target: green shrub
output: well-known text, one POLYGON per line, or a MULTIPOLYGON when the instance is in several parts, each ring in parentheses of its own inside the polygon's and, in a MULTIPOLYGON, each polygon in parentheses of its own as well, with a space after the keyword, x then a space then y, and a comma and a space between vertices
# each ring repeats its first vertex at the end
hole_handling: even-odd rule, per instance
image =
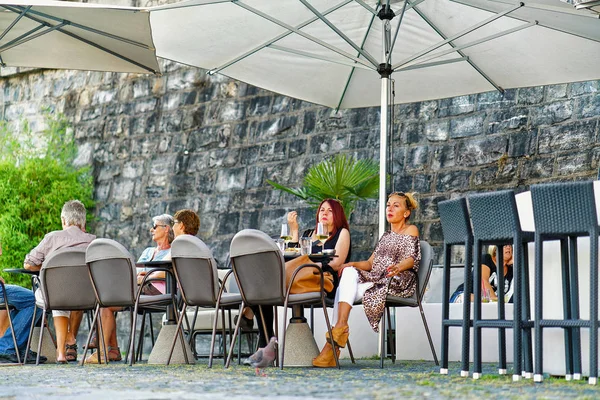
POLYGON ((82 201, 89 211, 93 206, 93 181, 88 168, 75 168, 71 165, 76 152, 72 132, 63 116, 53 117, 47 113, 47 129, 43 132, 33 134, 26 125, 23 133, 18 136, 12 133, 6 122, 0 126, 0 203, 0 235, 3 253, 0 259, 0 274, 8 282, 30 287, 28 276, 5 273, 3 269, 22 268, 25 255, 42 240, 46 233, 62 229, 60 215, 63 204, 68 200, 77 199, 82 201))

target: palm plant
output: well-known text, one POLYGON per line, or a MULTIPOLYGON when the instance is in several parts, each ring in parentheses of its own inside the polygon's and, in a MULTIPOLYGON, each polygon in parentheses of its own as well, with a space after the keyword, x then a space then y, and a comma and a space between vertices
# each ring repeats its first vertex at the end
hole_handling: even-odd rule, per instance
POLYGON ((275 188, 296 196, 304 200, 309 204, 316 207, 325 199, 330 198, 338 200, 343 206, 348 220, 352 213, 358 200, 372 198, 377 198, 379 186, 379 168, 377 163, 371 160, 357 160, 346 155, 338 155, 331 159, 325 160, 311 167, 305 176, 301 188, 290 188, 269 180, 266 181, 275 188))

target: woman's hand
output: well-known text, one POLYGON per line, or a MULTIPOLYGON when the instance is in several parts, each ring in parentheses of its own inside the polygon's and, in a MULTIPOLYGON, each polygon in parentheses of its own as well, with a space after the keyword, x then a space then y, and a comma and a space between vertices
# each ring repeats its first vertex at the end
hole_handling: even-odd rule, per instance
POLYGON ((401 272, 399 264, 395 264, 388 267, 386 268, 387 272, 386 277, 392 277, 397 275, 401 272))
POLYGON ((287 222, 291 229, 292 230, 299 230, 299 225, 297 221, 297 216, 298 216, 296 211, 290 211, 287 215, 287 222))
POLYGON ((146 275, 146 271, 140 271, 137 276, 137 284, 139 285, 141 284, 143 280, 145 275, 146 275))

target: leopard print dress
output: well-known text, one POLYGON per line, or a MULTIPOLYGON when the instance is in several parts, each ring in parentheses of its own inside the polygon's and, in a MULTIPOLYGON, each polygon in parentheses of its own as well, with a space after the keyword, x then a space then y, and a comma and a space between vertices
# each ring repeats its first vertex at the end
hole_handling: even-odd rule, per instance
POLYGON ((380 239, 375 249, 372 269, 368 271, 359 270, 359 283, 373 282, 373 286, 365 292, 363 300, 364 311, 373 330, 378 333, 378 324, 384 312, 387 284, 391 280, 388 293, 394 296, 409 298, 415 293, 417 284, 416 274, 411 271, 417 271, 421 257, 420 242, 418 237, 404 234, 399 234, 388 230, 380 239), (403 271, 398 275, 391 278, 386 278, 387 268, 409 257, 414 258, 414 266, 412 270, 403 271))

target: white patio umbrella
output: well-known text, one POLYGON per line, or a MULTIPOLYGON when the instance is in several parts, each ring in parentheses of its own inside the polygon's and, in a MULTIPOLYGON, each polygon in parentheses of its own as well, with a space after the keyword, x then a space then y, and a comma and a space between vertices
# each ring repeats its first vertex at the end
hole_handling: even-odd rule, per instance
POLYGON ((0 66, 34 67, 118 72, 159 73, 159 68, 151 35, 148 12, 140 9, 59 1, 41 0, 12 0, 0 4, 0 66))
POLYGON ((408 0, 404 1, 340 0, 192 0, 150 9, 152 30, 158 56, 206 69, 211 73, 220 73, 265 89, 334 108, 381 106, 380 179, 380 235, 385 227, 385 200, 386 150, 390 123, 388 110, 390 102, 401 103, 457 96, 493 90, 596 79, 600 77, 600 20, 588 11, 577 11, 571 5, 555 0, 516 1, 512 0, 408 0), (395 80, 395 99, 390 98, 390 78, 395 80))

